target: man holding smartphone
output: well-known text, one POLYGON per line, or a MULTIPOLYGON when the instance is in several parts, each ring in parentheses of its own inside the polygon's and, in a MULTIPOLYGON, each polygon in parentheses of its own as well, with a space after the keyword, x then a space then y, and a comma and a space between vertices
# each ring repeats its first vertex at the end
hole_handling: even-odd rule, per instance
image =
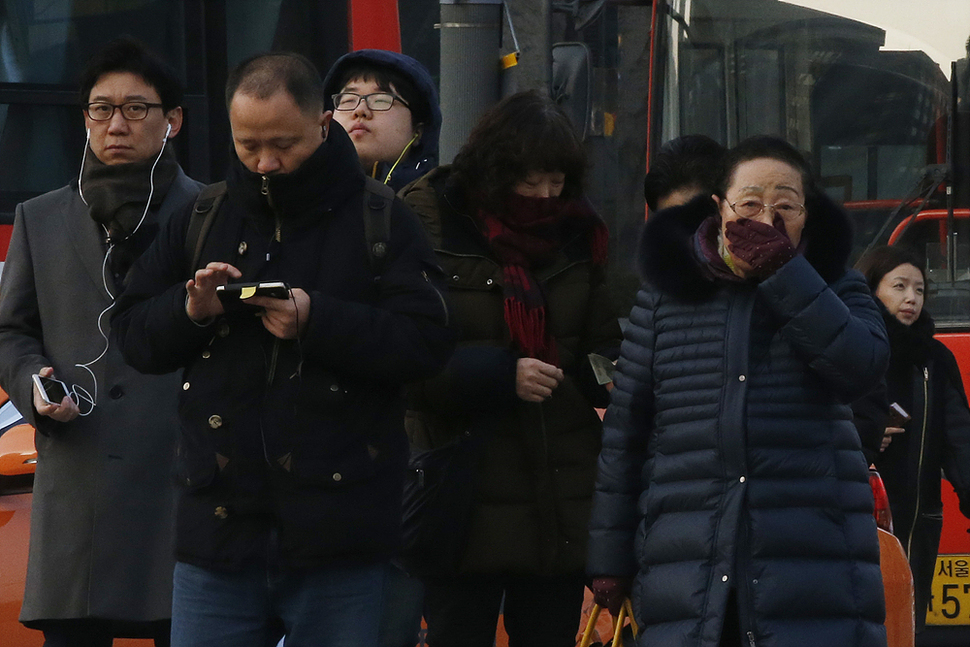
POLYGON ((18 205, 12 238, 0 284, 0 382, 26 420, 35 427, 38 456, 34 487, 27 580, 20 621, 44 632, 46 646, 108 647, 116 636, 154 637, 156 645, 169 645, 175 493, 172 474, 177 429, 175 376, 144 376, 126 365, 116 344, 109 344, 108 313, 127 282, 130 267, 173 213, 193 203, 202 186, 183 174, 169 142, 182 128, 182 87, 175 72, 136 41, 125 39, 110 43, 88 63, 81 77, 80 108, 88 134, 78 177, 67 186, 18 205), (68 392, 54 395, 59 381, 68 392))
POLYGON ((302 55, 279 53, 248 58, 229 74, 226 94, 235 155, 230 162, 226 196, 215 213, 195 265, 186 257, 193 212, 185 209, 163 227, 154 245, 138 261, 111 323, 127 360, 138 369, 155 374, 181 368, 179 474, 183 487, 179 500, 172 638, 175 647, 263 647, 281 619, 287 646, 376 645, 385 565, 399 547, 403 480, 408 451, 404 425, 403 384, 435 375, 447 361, 453 345, 435 257, 416 217, 396 198, 390 204, 388 235, 376 263, 368 250, 364 201, 368 184, 348 135, 324 108, 323 86, 318 71, 302 55), (287 299, 253 295, 244 302, 259 309, 227 308, 219 297, 219 285, 279 281, 288 285, 287 299))

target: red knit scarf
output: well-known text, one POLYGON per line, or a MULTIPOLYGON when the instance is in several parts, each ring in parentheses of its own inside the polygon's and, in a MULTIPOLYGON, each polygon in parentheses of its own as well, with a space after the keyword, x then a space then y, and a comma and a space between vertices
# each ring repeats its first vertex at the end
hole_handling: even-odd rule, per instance
POLYGON ((504 280, 504 314, 512 339, 524 356, 536 358, 558 366, 558 354, 555 342, 547 330, 545 299, 532 271, 552 262, 565 243, 577 236, 584 236, 588 240, 593 263, 600 267, 606 263, 608 243, 608 229, 586 199, 535 198, 512 194, 502 214, 492 214, 480 209, 477 215, 483 226, 483 231, 493 252, 502 265, 504 280))

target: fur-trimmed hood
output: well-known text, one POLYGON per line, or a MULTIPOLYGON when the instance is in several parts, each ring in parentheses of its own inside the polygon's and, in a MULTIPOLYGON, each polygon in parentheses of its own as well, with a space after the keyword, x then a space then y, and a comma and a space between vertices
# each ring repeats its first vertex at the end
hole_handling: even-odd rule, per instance
MULTIPOLYGON (((695 249, 694 235, 707 218, 718 215, 717 205, 710 196, 699 196, 687 204, 663 210, 648 218, 639 243, 637 264, 641 279, 675 298, 693 301, 701 301, 712 297, 719 288, 720 280, 711 278, 702 266, 695 249)), ((807 222, 802 236, 805 243, 804 256, 828 284, 845 274, 852 247, 852 228, 847 213, 826 195, 821 194, 806 198, 807 222)))

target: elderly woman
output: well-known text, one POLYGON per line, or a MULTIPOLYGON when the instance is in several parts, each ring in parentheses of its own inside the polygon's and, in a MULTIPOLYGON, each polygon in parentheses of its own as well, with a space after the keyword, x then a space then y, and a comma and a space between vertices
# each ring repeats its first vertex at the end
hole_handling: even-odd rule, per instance
POLYGON ((598 383, 587 357, 591 352, 614 358, 618 353, 620 331, 604 280, 607 245, 607 229, 582 193, 586 154, 566 115, 546 96, 526 91, 506 98, 483 116, 450 167, 441 167, 404 191, 404 200, 421 216, 449 282, 448 295, 459 336, 458 347, 442 375, 412 388, 408 431, 415 449, 442 447, 471 431, 486 438, 464 546, 454 564, 444 564, 446 547, 436 550, 438 577, 427 579, 425 611, 430 646, 491 647, 504 598, 504 620, 511 644, 573 647, 583 602, 587 530, 602 424, 593 407, 608 404, 608 393, 598 383))
POLYGON ((872 495, 849 404, 878 383, 889 357, 882 318, 860 274, 845 269, 851 241, 846 214, 815 190, 807 163, 795 149, 777 138, 760 137, 746 140, 728 153, 717 193, 661 212, 648 219, 641 244, 643 288, 639 293, 625 337, 605 427, 592 520, 588 569, 598 598, 612 607, 631 581, 634 613, 641 626, 640 643, 651 647, 741 645, 746 647, 885 646, 884 605, 872 495))

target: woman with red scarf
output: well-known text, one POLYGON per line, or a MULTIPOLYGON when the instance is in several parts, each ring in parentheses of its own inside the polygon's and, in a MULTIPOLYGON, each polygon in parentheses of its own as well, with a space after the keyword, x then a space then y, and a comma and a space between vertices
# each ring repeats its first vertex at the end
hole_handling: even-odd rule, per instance
POLYGON ((459 335, 458 349, 441 376, 411 387, 408 431, 415 450, 441 447, 468 432, 485 436, 465 543, 455 564, 438 564, 436 577, 426 577, 425 617, 429 628, 428 643, 434 647, 491 647, 501 607, 511 643, 573 647, 583 602, 587 528, 602 426, 594 408, 608 405, 608 395, 591 367, 590 353, 616 359, 621 331, 604 281, 608 236, 606 227, 582 192, 586 156, 567 116, 550 99, 533 91, 510 96, 484 115, 451 166, 441 167, 403 190, 404 199, 421 216, 449 281, 447 296, 459 335))

